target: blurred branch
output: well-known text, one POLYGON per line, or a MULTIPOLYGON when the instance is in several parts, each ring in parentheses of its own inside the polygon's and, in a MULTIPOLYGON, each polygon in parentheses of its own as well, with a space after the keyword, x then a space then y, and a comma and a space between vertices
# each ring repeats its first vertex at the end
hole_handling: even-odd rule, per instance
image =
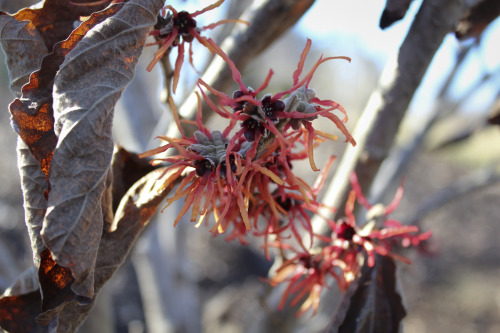
POLYGON ((479 38, 484 30, 488 27, 488 25, 500 15, 500 2, 497 0, 482 0, 473 2, 474 3, 464 14, 457 26, 455 33, 457 38, 461 40, 468 38, 479 38))
MULTIPOLYGON (((250 22, 250 26, 236 25, 230 36, 222 43, 221 47, 233 61, 240 72, 253 59, 299 20, 315 1, 313 0, 260 0, 254 2, 252 6, 244 12, 240 19, 250 22)), ((225 91, 234 83, 230 69, 221 57, 215 57, 201 78, 215 89, 221 91, 225 91)), ((186 119, 195 119, 197 100, 194 89, 183 103, 179 110, 179 115, 186 119)), ((167 130, 166 135, 170 137, 179 137, 175 123, 171 123, 167 130)), ((203 110, 203 123, 211 116, 211 110, 203 110)), ((186 136, 191 134, 194 130, 190 127, 185 129, 186 136)))
POLYGON ((385 6, 379 22, 379 28, 384 29, 390 26, 395 22, 401 20, 406 14, 411 4, 412 0, 386 0, 386 4, 385 6))
POLYGON ((132 256, 132 261, 136 271, 144 309, 147 329, 150 333, 179 332, 192 333, 201 331, 201 302, 197 282, 198 278, 196 272, 191 268, 191 264, 187 256, 186 244, 190 241, 186 236, 186 229, 192 227, 192 224, 181 223, 174 229, 171 223, 172 219, 180 209, 177 203, 172 210, 166 212, 160 217, 156 216, 157 221, 142 239, 132 256))
MULTIPOLYGON (((255 1, 241 0, 230 0, 228 6, 226 17, 229 18, 240 17, 253 3, 255 1)), ((226 24, 222 25, 218 33, 214 39, 219 46, 229 35, 230 37, 234 28, 234 24, 226 24)))
MULTIPOLYGON (((430 148, 433 150, 441 149, 450 145, 464 140, 470 137, 475 132, 487 126, 489 122, 488 118, 483 121, 478 123, 472 122, 464 129, 459 129, 450 133, 446 137, 430 148)), ((459 99, 447 108, 449 111, 445 113, 449 114, 454 111, 455 111, 471 96, 487 83, 490 83, 500 76, 500 66, 495 72, 485 73, 475 85, 474 85, 459 99)), ((495 102, 494 100, 489 108, 490 112, 494 112, 496 100, 495 102)), ((488 114, 484 114, 483 117, 488 117, 488 114)))
MULTIPOLYGON (((395 138, 398 128, 411 100, 425 73, 434 55, 438 49, 447 33, 453 30, 454 26, 461 16, 465 8, 465 1, 446 1, 428 0, 423 2, 401 47, 397 59, 388 63, 382 74, 377 88, 372 94, 353 132, 353 136, 357 142, 357 147, 348 146, 341 160, 338 168, 328 188, 323 200, 326 205, 337 207, 337 215, 341 216, 349 187, 349 176, 352 171, 356 171, 362 189, 367 192, 382 163, 387 156, 395 138)), ((325 224, 321 218, 315 217, 312 222, 316 233, 325 233, 325 224)), ((327 210, 320 212, 325 216, 331 217, 331 213, 327 210)))
POLYGON ((492 125, 500 125, 500 91, 497 95, 497 96, 492 108, 491 107, 490 114, 488 119, 488 123, 492 125))
POLYGON ((499 163, 498 162, 488 167, 476 170, 437 192, 419 205, 414 214, 408 215, 408 219, 401 221, 405 224, 417 225, 424 217, 448 203, 462 196, 495 184, 500 181, 499 163))
POLYGON ((462 66, 467 55, 475 44, 470 44, 459 49, 453 69, 449 73, 437 96, 433 109, 428 113, 426 118, 421 123, 418 129, 416 130, 410 143, 400 150, 391 154, 378 174, 373 183, 370 197, 373 198, 373 202, 382 202, 387 189, 396 182, 400 182, 403 173, 412 159, 420 149, 426 136, 437 121, 446 115, 452 113, 462 104, 464 99, 468 97, 481 86, 485 82, 484 78, 470 88, 469 90, 463 97, 452 104, 447 103, 446 97, 449 92, 452 83, 455 78, 458 71, 462 66))
MULTIPOLYGON (((0 266, 2 270, 0 274, 0 293, 2 293, 19 275, 21 271, 21 267, 19 267, 19 263, 16 261, 15 257, 7 245, 2 240, 0 243, 0 266)), ((4 237, 1 234, 0 237, 4 237)))

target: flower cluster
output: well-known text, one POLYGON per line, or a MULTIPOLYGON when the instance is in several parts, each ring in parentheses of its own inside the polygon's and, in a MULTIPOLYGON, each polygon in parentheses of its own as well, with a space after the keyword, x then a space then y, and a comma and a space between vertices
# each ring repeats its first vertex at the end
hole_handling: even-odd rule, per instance
POLYGON ((151 71, 158 61, 166 55, 168 55, 172 47, 177 47, 178 53, 175 63, 172 88, 174 94, 180 77, 180 72, 184 59, 185 48, 184 43, 189 43, 189 61, 194 68, 193 61, 192 41, 196 39, 203 45, 213 52, 205 37, 201 36, 200 33, 205 30, 212 29, 222 24, 233 22, 248 24, 248 22, 232 19, 221 20, 215 23, 201 27, 197 27, 196 17, 208 11, 218 7, 226 0, 220 0, 192 14, 186 11, 177 11, 172 6, 168 5, 162 9, 162 15, 158 16, 157 24, 154 27, 154 29, 150 34, 156 38, 157 42, 152 44, 160 44, 160 48, 156 51, 153 59, 148 66, 146 70, 151 71))
POLYGON ((214 51, 226 61, 232 70, 233 78, 239 85, 239 89, 234 93, 232 98, 225 94, 213 89, 200 79, 199 83, 219 98, 219 106, 209 102, 210 106, 223 117, 236 118, 242 121, 242 126, 247 141, 254 141, 257 135, 267 137, 270 133, 272 139, 276 138, 282 148, 288 147, 286 136, 291 137, 300 132, 300 137, 306 137, 308 156, 313 171, 319 171, 314 162, 313 155, 314 142, 326 139, 336 140, 337 136, 314 129, 311 122, 318 117, 324 117, 333 122, 336 126, 346 137, 345 141, 355 145, 355 141, 344 124, 348 120, 346 112, 340 104, 330 100, 322 100, 317 97, 315 92, 309 85, 317 68, 323 63, 329 60, 338 59, 351 60, 346 57, 329 57, 325 58, 321 56, 308 72, 301 79, 305 61, 312 44, 309 38, 299 60, 297 68, 294 72, 292 87, 285 91, 274 94, 268 94, 259 100, 255 97, 266 88, 273 74, 271 70, 262 85, 257 89, 247 88, 241 80, 241 75, 231 60, 210 38, 208 42, 214 51), (228 113, 223 106, 230 106, 235 114, 228 113), (333 111, 339 110, 343 114, 343 119, 339 118, 333 111))
MULTIPOLYGON (((311 121, 318 117, 328 117, 345 135, 347 141, 354 145, 354 141, 344 125, 347 120, 344 109, 336 102, 318 99, 309 84, 315 71, 320 64, 332 58, 320 58, 309 72, 301 78, 305 60, 311 45, 309 39, 293 77, 292 87, 286 91, 275 94, 266 94, 261 98, 257 97, 267 86, 272 74, 271 70, 262 86, 257 89, 248 88, 242 82, 241 75, 231 60, 211 39, 207 39, 207 44, 228 63, 239 88, 231 97, 214 89, 200 79, 199 86, 205 101, 219 115, 229 120, 229 124, 222 132, 216 131, 211 132, 201 123, 201 106, 199 105, 196 123, 198 130, 191 139, 183 136, 179 139, 159 137, 168 143, 141 156, 152 156, 172 148, 178 149, 179 155, 159 160, 171 163, 170 169, 177 170, 165 181, 170 182, 180 177, 184 177, 174 196, 166 201, 170 204, 181 198, 185 198, 185 203, 174 224, 192 207, 191 221, 200 225, 207 213, 212 212, 215 222, 211 230, 220 233, 231 230, 228 239, 237 238, 244 243, 249 230, 253 230, 255 235, 265 235, 266 243, 269 236, 284 238, 289 237, 283 233, 291 234, 305 250, 301 239, 304 230, 312 239, 313 235, 309 214, 315 212, 319 206, 317 196, 320 186, 310 186, 292 171, 294 161, 309 158, 313 170, 318 170, 312 156, 313 146, 327 139, 336 140, 336 136, 313 129, 311 121), (335 113, 337 109, 344 115, 342 121, 335 113), (205 89, 215 96, 216 102, 206 94, 205 89)), ((182 123, 175 111, 175 105, 171 105, 180 132, 182 123)), ((324 180, 332 159, 319 177, 324 180)))
POLYGON ((173 46, 179 46, 179 57, 176 62, 174 89, 177 83, 184 50, 183 43, 196 39, 224 60, 230 69, 239 89, 229 95, 215 89, 199 78, 198 108, 195 121, 180 120, 171 97, 169 100, 174 119, 181 134, 181 138, 159 137, 167 144, 140 155, 144 157, 153 156, 175 148, 177 155, 157 158, 153 163, 169 163, 166 186, 177 180, 179 184, 172 197, 167 199, 167 206, 180 199, 184 199, 184 203, 174 222, 175 227, 191 208, 190 219, 198 227, 204 223, 210 225, 212 234, 225 234, 228 240, 236 239, 245 244, 249 235, 262 237, 266 257, 270 258, 269 248, 278 247, 283 255, 293 253, 292 257, 284 262, 270 282, 274 284, 289 282, 280 306, 284 305, 289 295, 295 294, 291 304, 297 304, 308 295, 301 307, 301 313, 310 308, 317 309, 322 288, 328 285, 327 277, 332 277, 343 290, 359 272, 365 258, 368 265, 373 265, 376 253, 408 261, 392 252, 393 242, 400 241, 404 246, 415 245, 429 237, 429 233, 417 235, 417 227, 402 225, 386 218, 399 204, 401 190, 390 205, 381 209, 370 205, 364 197, 354 176, 352 180, 353 189, 346 206, 346 217, 336 222, 325 220, 333 230, 330 237, 314 234, 310 217, 319 214, 318 196, 335 158, 331 157, 321 171, 315 164, 313 152, 315 147, 327 140, 337 141, 337 135, 314 129, 314 119, 327 118, 345 138, 345 142, 355 145, 355 141, 345 126, 348 115, 341 105, 329 99, 320 99, 310 86, 315 72, 323 62, 335 59, 351 60, 346 57, 320 57, 307 72, 303 70, 312 42, 308 39, 300 57, 289 88, 281 92, 263 94, 274 74, 271 69, 260 87, 254 89, 244 84, 240 73, 233 62, 212 39, 201 37, 194 17, 221 4, 222 0, 195 13, 177 12, 170 6, 165 7, 173 13, 161 19, 153 32, 161 45, 150 65, 149 69, 173 46), (209 131, 202 122, 202 99, 212 111, 229 122, 222 131, 209 131), (353 209, 356 198, 362 204, 384 221, 383 227, 370 220, 361 227, 356 224, 353 209), (311 187, 292 170, 297 160, 309 160, 312 171, 320 171, 316 181, 311 187), (181 127, 182 122, 197 126, 197 131, 190 137, 185 136, 181 127), (313 244, 316 239, 328 244, 317 251, 304 243, 313 244), (208 221, 207 215, 213 215, 213 224, 208 221))
POLYGON ((315 313, 319 305, 321 289, 328 286, 327 276, 334 278, 341 289, 345 289, 356 277, 365 261, 368 266, 373 267, 375 263, 375 254, 389 256, 404 262, 411 263, 408 259, 392 252, 392 247, 398 244, 407 247, 411 245, 415 246, 431 237, 431 232, 419 233, 418 227, 403 225, 397 221, 389 219, 388 215, 396 209, 402 196, 402 187, 399 188, 393 201, 386 207, 380 204, 371 206, 362 193, 356 175, 352 173, 351 178, 352 188, 345 209, 345 217, 340 219, 336 222, 328 221, 332 231, 331 237, 320 237, 327 244, 320 249, 307 251, 295 249, 291 246, 278 243, 272 244, 280 248, 287 248, 294 253, 293 257, 287 260, 277 269, 277 273, 271 281, 272 286, 281 283, 288 283, 288 286, 282 298, 279 306, 283 307, 291 294, 295 294, 292 300, 291 306, 303 301, 299 313, 300 314, 312 308, 315 313), (358 226, 353 211, 356 200, 368 210, 366 221, 363 226, 358 226))

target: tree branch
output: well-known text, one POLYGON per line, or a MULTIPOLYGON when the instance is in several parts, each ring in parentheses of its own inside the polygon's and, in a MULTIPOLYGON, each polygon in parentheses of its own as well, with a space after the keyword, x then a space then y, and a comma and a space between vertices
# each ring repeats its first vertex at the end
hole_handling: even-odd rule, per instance
MULTIPOLYGON (((445 82, 440 89, 432 109, 417 127, 410 142, 401 149, 396 149, 389 157, 373 182, 369 197, 373 198, 373 202, 382 202, 383 198, 389 187, 396 183, 400 182, 402 175, 415 155, 419 152, 426 137, 437 121, 454 112, 470 94, 468 93, 464 94, 462 98, 451 104, 447 101, 446 97, 450 90, 451 84, 456 77, 458 71, 464 63, 464 59, 475 44, 471 44, 460 49, 457 54, 454 66, 446 78, 445 82)), ((471 94, 476 89, 482 85, 479 83, 469 90, 471 94)))
MULTIPOLYGON (((396 135, 398 128, 411 100, 425 73, 434 55, 448 32, 453 31, 454 26, 461 16, 465 8, 465 1, 446 1, 428 0, 423 2, 401 47, 397 59, 387 64, 379 81, 378 87, 372 94, 353 132, 353 136, 357 142, 357 147, 348 146, 323 200, 326 205, 337 207, 337 215, 342 214, 349 187, 348 179, 351 172, 355 169, 362 189, 367 192, 381 164, 387 156, 396 135)), ((322 219, 316 217, 312 220, 315 232, 321 233, 328 232, 322 219)), ((332 214, 327 210, 323 210, 322 214, 330 218, 332 214)))

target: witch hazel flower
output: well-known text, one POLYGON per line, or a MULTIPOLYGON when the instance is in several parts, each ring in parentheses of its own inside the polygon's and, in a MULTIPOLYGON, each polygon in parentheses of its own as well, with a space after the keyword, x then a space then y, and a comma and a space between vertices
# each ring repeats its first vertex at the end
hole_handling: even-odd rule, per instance
MULTIPOLYGON (((304 231, 312 235, 312 229, 309 216, 317 211, 316 193, 299 177, 292 170, 293 160, 312 159, 312 148, 315 142, 321 142, 327 139, 336 140, 336 136, 312 129, 310 121, 339 107, 337 103, 330 102, 331 110, 324 110, 316 103, 329 104, 316 98, 315 92, 307 87, 316 69, 322 62, 330 59, 320 59, 304 77, 300 78, 306 57, 311 43, 309 39, 294 76, 293 87, 284 93, 274 94, 266 94, 261 98, 257 97, 268 85, 274 72, 270 70, 262 85, 256 89, 245 86, 240 74, 232 60, 209 38, 209 43, 215 51, 230 67, 234 81, 239 85, 239 89, 235 91, 231 97, 214 89, 201 79, 197 82, 202 94, 210 108, 223 117, 240 123, 241 129, 235 134, 252 144, 252 153, 246 154, 246 166, 253 164, 254 168, 245 168, 245 190, 249 195, 249 203, 248 218, 253 221, 257 236, 264 236, 266 245, 269 237, 282 237, 282 233, 290 231, 301 247, 304 247, 301 240, 304 231), (273 174, 283 180, 281 185, 272 177, 260 172, 255 172, 256 166, 263 166, 273 174), (215 97, 215 101, 208 97, 204 90, 208 91, 215 97), (262 229, 258 224, 259 220, 267 221, 262 229), (306 117, 302 114, 313 114, 306 117), (309 131, 303 126, 309 126, 309 131)), ((231 237, 241 239, 241 235, 235 227, 231 237)), ((354 142, 346 128, 342 127, 347 134, 350 141, 354 142)), ((312 162, 313 170, 318 170, 312 162)), ((265 245, 266 256, 269 256, 265 245)))
POLYGON ((369 203, 361 191, 356 175, 352 172, 350 179, 352 188, 345 209, 346 216, 340 219, 334 224, 329 223, 333 231, 332 236, 329 240, 331 244, 327 247, 331 253, 344 262, 344 276, 349 283, 357 276, 366 254, 368 266, 372 267, 375 263, 375 254, 386 255, 409 264, 410 260, 393 252, 392 248, 398 244, 406 247, 410 245, 417 246, 431 237, 431 232, 419 233, 419 227, 412 225, 405 225, 388 217, 398 206, 403 194, 402 185, 398 190, 392 202, 386 206, 381 204, 373 205, 369 203), (357 223, 353 212, 356 200, 368 210, 365 223, 361 226, 357 223))
POLYGON ((375 254, 387 256, 410 264, 408 259, 394 253, 392 249, 394 245, 399 244, 406 246, 412 245, 416 246, 430 238, 431 232, 419 233, 418 227, 404 225, 387 217, 399 206, 403 191, 401 186, 392 201, 388 206, 370 204, 362 193, 356 176, 353 172, 350 178, 352 187, 345 209, 346 216, 335 222, 327 221, 332 229, 332 237, 314 236, 327 244, 320 249, 313 249, 309 251, 293 249, 287 244, 277 242, 273 245, 280 248, 291 250, 292 258, 284 262, 270 282, 273 286, 282 283, 288 283, 288 287, 282 297, 280 307, 283 307, 287 299, 292 297, 292 305, 303 302, 298 314, 299 315, 312 308, 315 313, 320 303, 320 293, 323 288, 328 286, 327 276, 333 277, 342 291, 359 275, 361 268, 365 263, 372 268, 375 264, 375 254), (367 222, 362 226, 357 225, 353 211, 356 200, 368 209, 367 222))
POLYGON ((392 202, 387 207, 380 204, 374 205, 370 204, 363 194, 360 187, 356 174, 352 173, 350 177, 352 189, 348 200, 346 204, 346 217, 338 222, 334 231, 334 238, 344 245, 349 244, 355 244, 362 248, 366 253, 368 258, 367 264, 371 267, 375 264, 375 254, 390 256, 401 261, 411 263, 408 259, 392 252, 392 248, 395 244, 399 244, 405 247, 412 245, 417 246, 422 242, 428 240, 431 236, 431 231, 419 234, 419 227, 412 225, 404 225, 398 221, 387 218, 398 206, 403 194, 403 188, 400 186, 392 202), (353 212, 355 199, 368 210, 366 217, 367 222, 361 227, 357 226, 356 220, 353 212))
POLYGON ((217 233, 222 233, 232 225, 238 230, 251 230, 252 228, 248 214, 249 206, 254 196, 256 183, 251 180, 260 179, 259 184, 270 184, 283 185, 284 181, 272 171, 259 159, 254 159, 256 152, 256 146, 249 143, 238 134, 228 137, 237 124, 233 121, 222 131, 210 131, 201 123, 201 104, 199 103, 195 122, 184 121, 198 126, 198 131, 191 137, 187 137, 183 134, 180 120, 171 97, 169 100, 174 119, 181 134, 181 138, 172 138, 164 136, 160 136, 167 144, 144 153, 139 157, 148 157, 162 153, 169 149, 175 148, 179 155, 153 160, 154 164, 166 162, 172 164, 164 171, 170 175, 164 182, 166 187, 178 180, 179 184, 173 196, 167 199, 167 207, 179 199, 184 199, 184 203, 174 222, 174 227, 191 208, 191 222, 196 222, 196 227, 200 226, 208 213, 213 213, 215 223, 211 231, 217 233))
POLYGON ((245 86, 241 79, 241 74, 232 61, 210 38, 208 42, 216 53, 223 58, 231 69, 233 78, 240 88, 231 97, 212 88, 200 79, 199 84, 211 92, 217 98, 219 106, 209 102, 216 113, 229 118, 233 117, 223 107, 228 106, 237 114, 237 118, 242 121, 242 126, 246 140, 251 142, 255 140, 257 134, 268 141, 277 140, 282 150, 286 150, 287 142, 284 138, 288 130, 302 130, 301 136, 307 137, 306 144, 311 167, 315 171, 319 171, 314 162, 313 151, 316 142, 321 142, 325 140, 336 140, 337 136, 314 129, 311 122, 318 117, 324 117, 332 121, 345 136, 347 142, 356 145, 355 141, 344 124, 347 120, 346 110, 339 104, 330 100, 322 100, 317 97, 315 92, 309 85, 317 68, 324 62, 335 59, 351 60, 346 57, 320 57, 310 70, 301 77, 306 59, 312 43, 309 38, 299 60, 297 68, 293 74, 293 83, 290 89, 274 94, 266 94, 262 99, 258 99, 257 95, 266 88, 273 74, 273 70, 270 70, 263 84, 256 90, 245 86), (339 118, 333 111, 338 110, 343 114, 343 119, 339 118))
POLYGON ((170 5, 165 6, 158 17, 158 21, 150 35, 154 36, 157 40, 156 44, 162 45, 155 53, 154 57, 148 66, 146 71, 151 71, 158 61, 167 54, 172 47, 177 46, 178 54, 175 64, 172 87, 173 92, 175 93, 180 75, 180 71, 184 60, 185 48, 185 43, 189 43, 189 61, 194 68, 193 60, 192 41, 196 39, 213 53, 213 49, 205 37, 201 36, 200 33, 205 30, 212 29, 222 24, 234 22, 242 23, 248 25, 248 22, 236 19, 226 19, 201 27, 197 27, 196 17, 204 13, 220 6, 225 0, 220 0, 200 10, 193 13, 185 11, 178 11, 170 5))
POLYGON ((293 306, 302 303, 296 315, 300 316, 312 308, 314 316, 319 306, 321 293, 324 288, 329 288, 328 280, 333 278, 343 290, 345 287, 345 282, 340 274, 338 274, 338 264, 336 260, 329 257, 328 253, 298 250, 286 243, 280 242, 274 242, 273 246, 287 250, 293 253, 292 257, 284 262, 277 270, 275 276, 268 282, 273 286, 283 283, 288 284, 282 296, 278 306, 279 311, 285 307, 287 300, 291 298, 290 305, 293 306))
POLYGON ((217 131, 210 132, 201 122, 201 105, 199 105, 195 124, 199 127, 190 139, 183 134, 180 121, 174 104, 171 98, 169 100, 174 119, 181 134, 181 138, 172 138, 164 136, 157 137, 167 142, 167 144, 139 155, 141 157, 148 157, 162 153, 169 149, 174 148, 178 151, 178 155, 170 157, 156 159, 151 163, 155 164, 167 162, 171 164, 164 173, 171 171, 170 176, 164 181, 166 186, 182 178, 173 197, 167 200, 167 207, 181 198, 185 198, 185 202, 174 222, 174 227, 191 207, 191 222, 198 220, 198 226, 202 221, 207 213, 214 210, 217 199, 228 195, 228 184, 236 184, 235 172, 237 171, 237 164, 241 165, 241 157, 237 149, 227 150, 229 142, 227 136, 235 124, 230 124, 223 132, 217 131))
POLYGON ((200 78, 198 84, 206 101, 213 110, 220 115, 226 118, 231 118, 241 120, 241 125, 245 139, 249 142, 254 142, 257 136, 264 138, 268 136, 270 129, 266 123, 269 121, 275 124, 279 121, 274 113, 284 110, 285 106, 282 100, 273 99, 270 94, 265 95, 260 101, 256 96, 267 87, 273 74, 273 70, 270 70, 264 82, 259 88, 255 89, 246 86, 242 81, 240 73, 233 62, 212 39, 208 39, 207 43, 210 44, 211 48, 227 63, 231 70, 234 81, 238 83, 239 89, 235 91, 231 97, 222 92, 215 90, 200 78), (217 99, 218 105, 212 102, 203 91, 202 86, 212 93, 217 99), (226 106, 231 108, 233 112, 228 112, 225 108, 226 106))
POLYGON ((324 58, 321 56, 307 73, 301 78, 305 62, 313 41, 307 39, 306 45, 301 55, 297 68, 293 74, 293 86, 289 89, 274 95, 273 98, 278 99, 288 95, 284 100, 286 107, 284 111, 276 114, 278 118, 288 119, 287 125, 293 129, 297 130, 303 127, 307 132, 307 144, 309 155, 309 160, 311 167, 314 171, 318 171, 313 156, 314 143, 318 137, 322 137, 326 139, 336 140, 336 136, 331 135, 314 129, 311 122, 319 117, 323 117, 328 119, 333 122, 336 126, 345 136, 345 142, 348 142, 355 146, 356 142, 344 125, 348 119, 346 111, 339 103, 329 100, 322 100, 317 97, 315 90, 309 87, 311 81, 317 68, 323 63, 330 60, 339 59, 350 61, 350 58, 342 56, 324 58), (343 119, 340 119, 333 111, 338 110, 344 115, 343 119))
MULTIPOLYGON (((257 205, 253 205, 249 211, 249 214, 253 219, 256 231, 253 235, 263 237, 264 241, 263 246, 266 258, 270 259, 269 248, 272 241, 276 239, 285 239, 290 243, 292 241, 306 251, 310 250, 306 246, 303 241, 306 236, 309 237, 309 244, 313 243, 314 234, 311 221, 311 217, 316 214, 320 214, 320 208, 325 207, 317 201, 317 196, 322 187, 335 158, 333 155, 325 164, 312 187, 305 184, 303 190, 297 187, 286 184, 276 186, 276 189, 261 199, 261 203, 257 205)), ((275 170, 268 166, 269 169, 281 176, 284 175, 282 170, 273 171, 275 170)), ((295 181, 304 182, 298 176, 295 181)), ((297 155, 298 158, 304 159, 304 156, 297 155)))

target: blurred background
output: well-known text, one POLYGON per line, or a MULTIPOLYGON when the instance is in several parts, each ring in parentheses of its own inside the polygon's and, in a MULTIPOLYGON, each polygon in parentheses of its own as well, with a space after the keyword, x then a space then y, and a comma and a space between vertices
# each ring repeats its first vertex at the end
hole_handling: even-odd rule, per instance
MULTIPOLYGON (((404 321, 404 332, 500 332, 500 176, 500 127, 486 124, 489 113, 500 109, 500 20, 496 19, 479 37, 460 41, 451 33, 445 38, 410 106, 391 156, 383 166, 378 181, 384 182, 383 177, 393 177, 394 185, 405 177, 405 194, 401 204, 394 214, 395 219, 419 224, 424 231, 432 230, 433 256, 422 256, 413 251, 404 254, 413 260, 411 265, 398 263, 399 282, 408 314, 404 321), (414 151, 403 170, 393 173, 394 167, 407 151, 414 151)), ((308 313, 296 321, 289 318, 290 314, 266 308, 262 299, 270 294, 269 287, 258 277, 265 277, 272 263, 266 261, 258 243, 244 247, 235 241, 226 243, 221 236, 215 238, 183 221, 173 230, 172 222, 176 206, 156 216, 137 243, 129 259, 103 290, 95 309, 79 332, 321 332, 331 319, 339 296, 334 287, 322 300, 320 313, 312 318, 308 313)), ((313 48, 306 64, 307 69, 322 53, 327 56, 349 56, 353 61, 334 60, 322 65, 311 84, 321 98, 336 100, 345 107, 350 117, 347 127, 352 130, 385 66, 395 56, 422 1, 413 1, 404 19, 383 30, 379 28, 379 20, 386 1, 338 1, 318 0, 299 23, 244 69, 244 81, 257 88, 271 67, 276 72, 267 92, 281 91, 290 85, 292 73, 308 36, 313 40, 313 48)), ((8 107, 13 98, 8 88, 8 75, 2 58, 0 69, 0 183, 0 292, 6 289, 21 272, 32 265, 29 241, 25 227, 15 148, 16 136, 10 126, 8 107)), ((154 137, 165 133, 170 117, 167 109, 158 102, 163 83, 161 70, 158 65, 151 73, 144 71, 156 49, 149 47, 141 57, 136 76, 116 108, 114 132, 116 142, 135 152, 141 152, 159 144, 154 137)), ((186 76, 175 99, 180 103, 191 90, 197 75, 186 62, 182 70, 186 76)), ((339 141, 323 145, 324 153, 315 154, 318 166, 323 164, 330 154, 341 155, 345 145, 339 141)), ((207 24, 225 16, 234 1, 229 0, 220 8, 200 16, 199 25, 207 24)), ((210 54, 195 42, 196 68, 204 68, 210 54)), ((172 1, 174 8, 198 9, 206 5, 207 1, 172 1)), ((13 12, 30 1, 0 1, 0 9, 13 12)), ((377 193, 377 181, 370 197, 388 203, 395 192, 377 193)), ((297 169, 303 178, 312 182, 316 175, 310 171, 307 167, 297 169)), ((208 127, 212 128, 225 126, 212 119, 208 127)), ((327 123, 322 130, 330 131, 327 123)))

